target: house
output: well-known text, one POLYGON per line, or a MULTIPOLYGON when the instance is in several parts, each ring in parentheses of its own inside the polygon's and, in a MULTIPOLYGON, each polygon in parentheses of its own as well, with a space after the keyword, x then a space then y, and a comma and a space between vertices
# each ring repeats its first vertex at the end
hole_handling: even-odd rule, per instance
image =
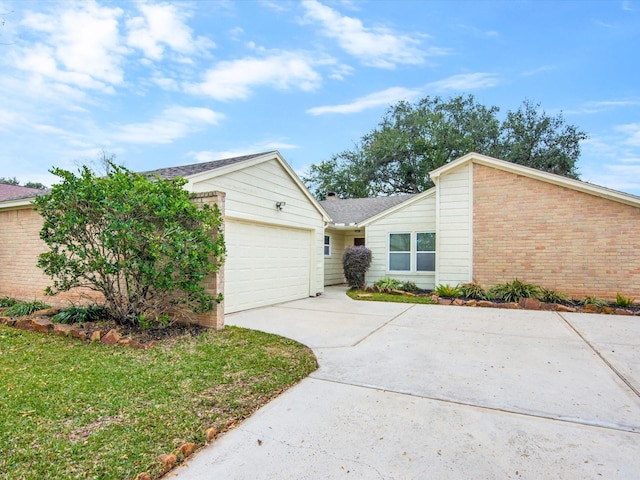
MULTIPOLYGON (((323 244, 324 226, 329 220, 328 216, 277 151, 262 153, 177 167, 164 168, 142 173, 151 176, 157 175, 163 178, 184 177, 188 182, 184 187, 195 195, 197 203, 217 203, 225 216, 224 232, 227 249, 227 255, 223 273, 219 274, 212 288, 224 292, 224 311, 228 313, 316 295, 324 290, 324 269, 323 244)), ((6 295, 26 299, 41 298, 49 280, 36 266, 37 255, 45 250, 45 244, 38 238, 42 224, 40 216, 32 209, 33 192, 26 192, 19 198, 0 200, 0 296, 6 295)), ((80 299, 73 291, 46 299, 48 303, 61 306, 80 299)), ((221 319, 203 323, 221 326, 221 319)))
POLYGON ((364 244, 372 251, 373 261, 365 279, 369 285, 384 277, 413 281, 421 288, 432 289, 441 284, 455 285, 475 280, 486 287, 518 278, 580 298, 588 295, 611 299, 618 293, 640 299, 640 197, 537 170, 475 153, 471 153, 429 173, 436 186, 420 194, 376 199, 342 200, 331 197, 320 203, 333 219, 325 231, 325 285, 341 283, 340 258, 345 246, 364 244))

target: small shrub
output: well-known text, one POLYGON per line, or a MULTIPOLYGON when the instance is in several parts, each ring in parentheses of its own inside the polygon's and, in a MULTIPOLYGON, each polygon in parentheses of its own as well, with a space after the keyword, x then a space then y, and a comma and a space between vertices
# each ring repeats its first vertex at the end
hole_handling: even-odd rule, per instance
POLYGON ((18 301, 10 297, 0 297, 0 308, 9 307, 14 306, 17 302, 18 301))
POLYGON ((626 297, 624 296, 619 293, 616 294, 615 306, 624 308, 632 306, 634 302, 634 298, 626 297))
POLYGON ((390 289, 389 290, 399 289, 401 284, 399 280, 393 278, 387 277, 383 277, 375 282, 374 286, 382 290, 390 289))
POLYGON ((349 246, 342 255, 342 260, 344 275, 349 286, 353 288, 357 288, 362 289, 365 285, 365 275, 372 261, 372 255, 371 250, 363 246, 349 246))
POLYGON ((52 319, 55 322, 67 324, 93 322, 108 319, 109 315, 107 308, 101 305, 91 305, 87 306, 73 306, 62 311, 54 316, 52 319))
POLYGON ((483 300, 487 299, 487 294, 484 288, 477 282, 473 281, 459 286, 460 291, 462 296, 467 298, 471 298, 477 300, 483 300))
POLYGON ((524 283, 515 278, 513 281, 496 285, 490 288, 488 292, 490 297, 508 302, 517 302, 522 298, 541 298, 541 287, 537 286, 538 285, 524 283))
POLYGON ((549 303, 570 303, 570 298, 566 295, 558 291, 544 288, 540 288, 540 295, 539 299, 544 302, 549 303))
POLYGON ((419 290, 418 286, 414 282, 410 281, 404 281, 406 282, 401 282, 399 286, 399 289, 403 291, 413 293, 419 290))
POLYGON ((14 317, 27 316, 37 311, 50 308, 50 306, 40 301, 35 300, 31 302, 17 302, 13 305, 9 307, 3 312, 5 316, 14 317))
POLYGON ((590 305, 588 304, 595 305, 601 307, 608 306, 608 302, 606 300, 598 298, 592 296, 588 296, 583 299, 582 304, 585 305, 590 305))
POLYGON ((461 296, 461 291, 459 285, 453 286, 443 284, 439 284, 436 288, 435 292, 440 296, 445 297, 451 297, 456 298, 461 296))

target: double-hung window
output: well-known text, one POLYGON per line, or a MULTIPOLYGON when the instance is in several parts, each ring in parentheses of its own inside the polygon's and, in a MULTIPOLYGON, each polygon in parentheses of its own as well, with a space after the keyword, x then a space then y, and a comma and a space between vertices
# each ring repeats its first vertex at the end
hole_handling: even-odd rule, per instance
POLYGON ((324 255, 326 256, 330 256, 331 254, 331 238, 329 235, 325 235, 324 238, 324 255))
POLYGON ((435 254, 436 234, 432 232, 417 232, 413 233, 389 233, 389 256, 388 263, 389 271, 396 272, 431 272, 435 271, 435 254))

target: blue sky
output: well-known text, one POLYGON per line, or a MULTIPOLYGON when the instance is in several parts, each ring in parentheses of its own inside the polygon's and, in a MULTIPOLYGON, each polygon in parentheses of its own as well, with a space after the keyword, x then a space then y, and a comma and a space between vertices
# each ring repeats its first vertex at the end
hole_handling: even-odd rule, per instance
POLYGON ((587 132, 591 138, 583 143, 579 169, 584 180, 640 196, 640 1, 357 1, 353 0, 137 2, 99 1, 0 1, 0 51, 0 175, 50 184, 52 165, 75 170, 78 164, 94 161, 102 150, 116 154, 119 161, 135 172, 277 149, 298 173, 358 142, 361 136, 375 127, 389 105, 401 100, 415 101, 425 96, 475 95, 480 103, 499 106, 502 114, 517 107, 526 99, 539 103, 548 114, 563 113, 565 120, 587 132))

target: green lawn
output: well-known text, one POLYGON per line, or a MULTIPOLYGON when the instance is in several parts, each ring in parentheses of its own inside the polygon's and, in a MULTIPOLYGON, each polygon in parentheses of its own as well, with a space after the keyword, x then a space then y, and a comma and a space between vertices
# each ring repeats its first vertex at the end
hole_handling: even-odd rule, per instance
POLYGON ((205 443, 205 430, 213 425, 220 430, 246 417, 270 399, 317 368, 315 357, 309 349, 293 341, 272 335, 228 326, 222 332, 208 331, 198 336, 168 340, 146 350, 86 343, 77 340, 50 335, 43 335, 0 326, 0 479, 82 478, 103 479, 133 479, 140 472, 149 472, 153 478, 159 476, 162 468, 156 456, 173 452, 185 442, 205 443))
POLYGON ((351 289, 347 291, 347 295, 354 300, 375 301, 387 302, 404 303, 431 304, 437 303, 432 300, 430 296, 423 297, 392 294, 365 291, 363 290, 351 289))

